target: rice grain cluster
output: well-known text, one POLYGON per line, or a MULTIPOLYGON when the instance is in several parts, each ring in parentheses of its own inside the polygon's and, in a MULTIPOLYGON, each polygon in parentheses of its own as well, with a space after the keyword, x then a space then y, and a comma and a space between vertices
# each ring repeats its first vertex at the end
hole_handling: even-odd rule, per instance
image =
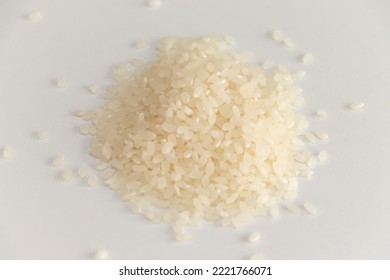
POLYGON ((118 66, 114 74, 116 84, 108 87, 105 105, 99 108, 83 112, 81 116, 86 120, 93 121, 89 130, 93 136, 90 153, 101 160, 107 168, 102 175, 106 184, 113 189, 120 191, 123 200, 129 201, 131 210, 144 215, 153 222, 176 222, 176 226, 196 225, 205 220, 218 220, 224 225, 241 226, 255 217, 270 215, 275 211, 276 201, 295 198, 297 189, 297 175, 308 173, 308 167, 303 158, 299 163, 295 160, 300 153, 303 143, 299 138, 308 126, 307 118, 296 113, 295 108, 303 103, 302 89, 294 86, 292 73, 282 66, 265 69, 246 60, 247 54, 230 51, 228 42, 222 38, 207 37, 203 38, 167 38, 159 44, 156 60, 142 64, 125 63, 118 66))

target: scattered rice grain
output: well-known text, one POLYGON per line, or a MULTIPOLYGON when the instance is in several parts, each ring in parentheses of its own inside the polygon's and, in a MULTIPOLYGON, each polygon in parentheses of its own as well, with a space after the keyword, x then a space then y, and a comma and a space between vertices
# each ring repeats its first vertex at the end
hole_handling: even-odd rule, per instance
POLYGON ((313 176, 314 172, 312 170, 304 169, 305 170, 300 170, 299 173, 300 176, 305 178, 309 178, 313 176))
POLYGON ((89 127, 87 125, 83 124, 81 126, 80 124, 79 131, 81 135, 88 135, 89 131, 89 127))
POLYGON ((57 155, 52 161, 52 165, 53 167, 57 167, 61 166, 64 162, 65 160, 65 156, 61 154, 59 155, 57 155))
POLYGON ((138 49, 144 49, 148 48, 150 44, 148 40, 140 40, 135 43, 135 47, 138 49))
POLYGON ((310 156, 308 160, 307 161, 307 166, 311 167, 316 165, 318 162, 318 158, 315 156, 310 156))
POLYGON ((306 132, 304 135, 308 142, 313 143, 316 141, 315 135, 314 134, 310 132, 306 132))
POLYGON ((305 209, 307 213, 314 215, 318 214, 317 213, 317 209, 313 204, 309 203, 304 203, 304 209, 305 209))
POLYGON ((97 251, 94 255, 94 259, 97 260, 103 260, 107 259, 108 255, 108 252, 105 250, 104 249, 97 251))
POLYGON ((229 45, 234 46, 236 43, 236 39, 232 36, 225 36, 224 39, 229 45))
POLYGON ((30 13, 27 17, 28 20, 32 22, 36 22, 41 20, 42 16, 41 12, 39 11, 34 11, 30 13))
POLYGON ((108 167, 108 163, 106 162, 101 162, 99 163, 95 166, 95 170, 100 171, 106 170, 108 167))
POLYGON ((283 39, 283 44, 288 48, 292 48, 296 45, 295 44, 290 38, 287 38, 283 39))
POLYGON ((83 117, 84 113, 85 115, 85 110, 77 110, 73 112, 73 114, 75 117, 79 117, 79 118, 83 117))
POLYGON ((161 0, 148 0, 147 5, 151 8, 157 8, 161 6, 161 0))
POLYGON ((365 104, 362 102, 355 102, 351 104, 350 107, 351 110, 358 110, 364 108, 365 104))
POLYGON ((267 69, 265 70, 272 68, 274 64, 274 62, 270 60, 266 60, 262 65, 263 69, 267 69))
POLYGON ((312 53, 305 53, 302 57, 302 62, 305 64, 311 64, 313 61, 314 57, 312 53))
POLYGON ((327 160, 328 158, 328 152, 326 151, 323 151, 319 152, 319 153, 317 157, 319 161, 319 162, 323 162, 327 160))
POLYGON ((12 147, 7 145, 3 149, 2 155, 3 159, 12 159, 14 156, 14 151, 12 147))
POLYGON ((316 113, 318 117, 323 118, 325 118, 327 116, 327 112, 324 110, 318 110, 316 113))
POLYGON ((250 257, 250 260, 264 260, 264 255, 259 253, 257 253, 253 255, 250 257))
POLYGON ((94 84, 89 84, 87 87, 88 91, 92 94, 97 94, 97 90, 98 90, 97 86, 94 84))
POLYGON ((282 40, 283 35, 281 31, 280 30, 276 30, 272 32, 272 37, 275 41, 279 41, 282 40))
POLYGON ((83 165, 82 165, 78 168, 77 173, 80 178, 84 178, 86 177, 88 173, 88 169, 87 166, 83 165))
POLYGON ((292 74, 292 76, 294 79, 299 78, 303 78, 306 74, 306 72, 302 70, 295 72, 292 74))
POLYGON ((97 185, 98 181, 98 180, 97 176, 93 175, 91 176, 87 179, 87 182, 88 186, 93 187, 97 185))
POLYGON ((192 236, 190 234, 186 233, 179 233, 181 234, 176 234, 175 237, 176 241, 181 242, 186 242, 191 240, 192 238, 192 236))
POLYGON ((253 233, 248 236, 248 241, 251 243, 256 243, 260 241, 261 237, 260 233, 256 232, 253 233))
POLYGON ((45 130, 40 130, 37 135, 40 140, 47 140, 49 136, 48 132, 45 130))
POLYGON ((279 217, 280 211, 279 212, 279 207, 275 206, 273 206, 270 210, 270 215, 272 218, 276 218, 279 217))
POLYGON ((58 88, 62 88, 62 89, 66 87, 67 86, 67 82, 66 82, 65 78, 61 77, 60 79, 59 77, 56 81, 56 84, 58 88))
POLYGON ((327 133, 323 131, 317 131, 316 134, 317 137, 322 140, 327 140, 329 137, 327 133))
POLYGON ((62 178, 65 182, 69 182, 72 179, 73 175, 73 170, 69 169, 65 169, 62 174, 62 178))
POLYGON ((301 211, 300 207, 298 205, 294 204, 287 204, 285 207, 288 212, 295 214, 299 214, 301 211))

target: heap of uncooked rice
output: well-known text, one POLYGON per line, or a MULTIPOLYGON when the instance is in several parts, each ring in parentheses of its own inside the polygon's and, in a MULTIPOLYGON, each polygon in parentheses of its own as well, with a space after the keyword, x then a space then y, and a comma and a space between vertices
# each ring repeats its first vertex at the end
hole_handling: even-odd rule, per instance
POLYGON ((278 200, 291 199, 296 195, 298 172, 307 173, 306 158, 300 152, 303 144, 299 137, 308 125, 307 119, 295 112, 295 107, 303 103, 301 89, 294 86, 292 75, 283 65, 267 70, 246 61, 247 53, 230 52, 228 42, 221 38, 207 37, 203 38, 168 38, 159 43, 157 60, 142 64, 138 59, 135 64, 125 63, 118 66, 114 74, 117 83, 107 89, 107 101, 103 107, 83 113, 84 119, 94 122, 89 130, 94 137, 91 143, 91 154, 109 165, 102 176, 108 186, 121 192, 122 200, 129 201, 132 211, 143 214, 153 222, 172 222, 195 225, 204 220, 219 220, 224 225, 241 226, 253 217, 267 215, 278 200))

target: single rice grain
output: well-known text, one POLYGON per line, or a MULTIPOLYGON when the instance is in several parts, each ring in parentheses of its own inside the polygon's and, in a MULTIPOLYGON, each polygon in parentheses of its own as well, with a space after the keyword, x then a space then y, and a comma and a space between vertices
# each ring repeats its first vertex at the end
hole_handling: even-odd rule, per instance
POLYGON ((61 77, 62 78, 57 78, 56 81, 57 88, 61 88, 62 89, 66 87, 67 86, 67 82, 66 82, 65 78, 61 77))
POLYGON ((43 140, 47 140, 49 136, 48 132, 45 130, 40 130, 37 134, 38 139, 43 140))
POLYGON ((302 57, 302 62, 305 64, 311 64, 313 61, 314 57, 312 53, 305 53, 302 57))
POLYGON ((285 207, 288 212, 295 214, 299 214, 301 211, 300 207, 298 205, 294 204, 287 204, 285 207))
POLYGON ((65 182, 69 182, 72 179, 73 175, 73 170, 69 169, 65 169, 62 174, 62 178, 65 182))
POLYGON ((349 106, 351 110, 356 110, 363 109, 365 105, 363 102, 355 102, 351 104, 349 105, 351 106, 349 106))
POLYGON ((256 243, 260 241, 261 237, 260 233, 256 232, 253 233, 248 236, 248 241, 251 243, 256 243))
POLYGON ((94 254, 94 259, 97 260, 104 260, 108 258, 108 251, 103 249, 102 249, 98 251, 94 254))
POLYGON ((2 155, 3 159, 12 159, 14 156, 14 149, 10 146, 6 145, 3 149, 2 155))
POLYGON ((34 11, 30 13, 27 17, 27 19, 31 22, 36 22, 41 20, 42 16, 41 12, 39 11, 34 11))
POLYGON ((57 155, 57 156, 53 158, 52 162, 52 166, 54 167, 58 167, 62 165, 63 165, 63 164, 65 160, 65 156, 61 154, 57 155))
POLYGON ((306 209, 306 212, 310 214, 315 215, 317 214, 317 209, 313 204, 309 203, 304 203, 304 206, 303 204, 305 211, 306 209))

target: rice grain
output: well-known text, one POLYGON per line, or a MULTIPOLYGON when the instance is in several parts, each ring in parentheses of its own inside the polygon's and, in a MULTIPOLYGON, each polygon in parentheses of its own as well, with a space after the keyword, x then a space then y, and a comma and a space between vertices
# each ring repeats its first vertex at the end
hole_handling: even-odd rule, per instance
POLYGON ((363 109, 365 105, 363 102, 355 102, 351 104, 350 107, 351 110, 356 110, 363 109))
POLYGON ((30 13, 27 17, 27 19, 31 22, 36 22, 41 20, 42 16, 41 12, 39 11, 34 11, 30 13))
POLYGON ((103 260, 107 259, 108 255, 108 251, 107 251, 103 249, 98 251, 94 254, 94 259, 97 260, 103 260))
POLYGON ((14 150, 10 145, 9 147, 8 145, 3 148, 2 156, 4 160, 5 159, 8 160, 13 158, 14 156, 14 150))
POLYGON ((69 182, 72 179, 73 175, 73 170, 69 169, 65 169, 62 174, 62 178, 65 182, 69 182))
POLYGON ((311 64, 313 61, 314 57, 312 53, 305 53, 302 57, 302 62, 305 64, 311 64))
POLYGON ((260 241, 261 237, 260 233, 256 232, 253 233, 248 236, 248 241, 251 243, 258 243, 260 241))
POLYGON ((303 204, 305 211, 306 209, 306 212, 310 214, 315 215, 317 214, 317 209, 313 204, 309 203, 304 203, 304 206, 303 204))
POLYGON ((45 130, 40 130, 37 135, 37 137, 41 140, 47 140, 49 136, 48 132, 45 130))
POLYGON ((54 158, 53 158, 52 162, 52 166, 54 167, 58 167, 62 165, 63 165, 63 164, 65 160, 65 156, 61 154, 59 155, 58 155, 54 158))

